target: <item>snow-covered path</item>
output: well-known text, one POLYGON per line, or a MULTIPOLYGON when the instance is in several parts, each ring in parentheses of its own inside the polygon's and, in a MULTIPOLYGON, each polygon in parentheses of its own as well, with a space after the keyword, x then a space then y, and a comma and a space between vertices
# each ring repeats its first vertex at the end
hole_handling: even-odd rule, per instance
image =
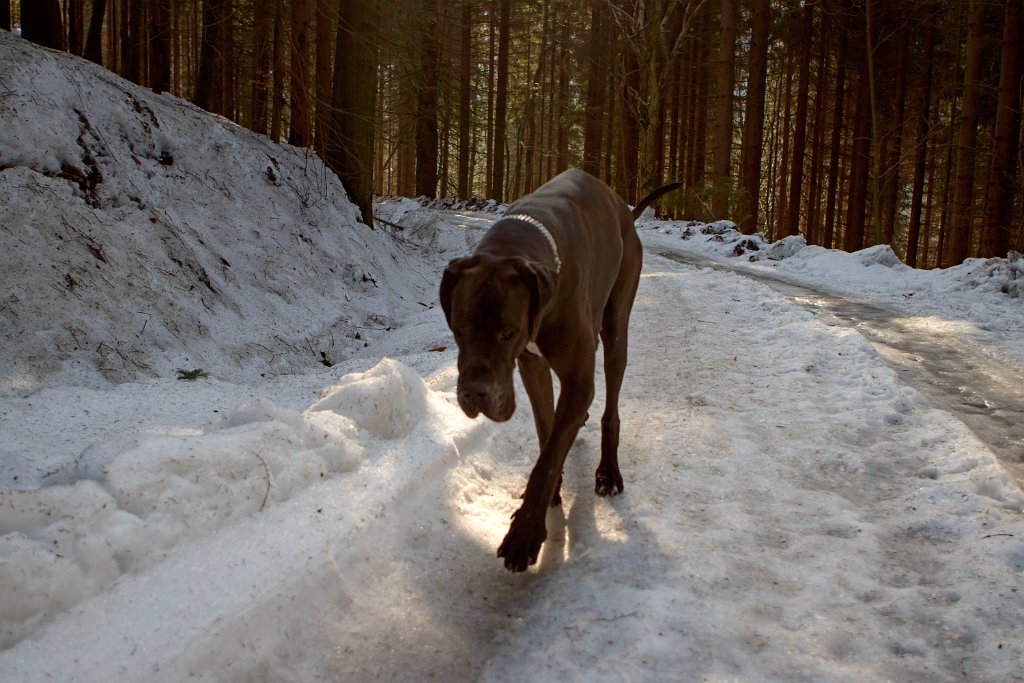
MULTIPOLYGON (((454 352, 425 352, 448 340, 440 313, 429 311, 349 365, 368 367, 382 355, 395 357, 426 380, 427 408, 396 442, 370 438, 361 465, 304 488, 290 499, 243 516, 207 537, 182 544, 138 574, 129 574, 0 656, 3 680, 182 680, 556 680, 857 680, 1019 680, 1022 660, 1024 533, 1019 494, 988 452, 963 426, 903 385, 864 339, 848 329, 831 326, 766 287, 734 274, 692 269, 649 254, 633 318, 632 352, 622 403, 624 496, 599 500, 592 492, 602 391, 567 463, 564 506, 549 514, 549 538, 537 569, 522 577, 506 573, 494 555, 533 460, 536 445, 528 408, 503 425, 465 420, 454 405, 454 352)), ((393 387, 378 396, 387 402, 402 397, 393 387)), ((193 437, 199 452, 213 433, 193 437)))

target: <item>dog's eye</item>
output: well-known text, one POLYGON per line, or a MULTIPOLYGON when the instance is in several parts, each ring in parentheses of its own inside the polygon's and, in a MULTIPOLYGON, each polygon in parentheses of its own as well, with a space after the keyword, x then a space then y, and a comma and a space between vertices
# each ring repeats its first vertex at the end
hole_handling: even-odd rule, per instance
POLYGON ((516 330, 510 327, 505 327, 500 330, 499 335, 499 339, 503 341, 509 341, 515 336, 516 330))

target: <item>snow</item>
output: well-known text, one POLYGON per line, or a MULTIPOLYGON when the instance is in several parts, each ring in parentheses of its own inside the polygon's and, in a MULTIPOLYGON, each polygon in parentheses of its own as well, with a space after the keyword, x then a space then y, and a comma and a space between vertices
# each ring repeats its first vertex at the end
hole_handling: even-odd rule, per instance
POLYGON ((982 439, 901 379, 857 329, 837 325, 748 275, 771 274, 898 310, 908 324, 977 347, 1011 367, 1024 367, 1021 258, 976 260, 942 271, 909 270, 884 246, 849 254, 805 245, 799 236, 772 243, 738 235, 730 224, 640 221, 647 256, 631 327, 631 360, 621 398, 624 495, 608 499, 593 495, 602 389, 567 461, 562 506, 548 514, 548 538, 537 566, 521 576, 505 572, 495 554, 538 448, 527 401, 505 425, 465 418, 454 399, 455 353, 435 296, 443 264, 469 250, 501 207, 428 207, 404 198, 379 204, 380 215, 404 229, 369 231, 315 156, 256 136, 167 95, 155 96, 71 56, 35 48, 0 31, 0 277, 3 285, 0 425, 0 680, 477 680, 1024 681, 1024 495, 982 439), (664 252, 725 263, 736 272, 677 263, 664 252), (90 163, 103 179, 89 187, 90 163), (178 370, 206 372, 188 382, 178 370))

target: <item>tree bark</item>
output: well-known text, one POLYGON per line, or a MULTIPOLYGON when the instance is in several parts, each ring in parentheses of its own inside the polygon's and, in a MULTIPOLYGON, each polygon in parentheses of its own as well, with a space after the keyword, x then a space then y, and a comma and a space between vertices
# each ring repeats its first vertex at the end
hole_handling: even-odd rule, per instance
POLYGON ((330 119, 330 106, 332 93, 333 69, 333 52, 334 36, 336 32, 334 4, 331 0, 316 0, 316 16, 315 75, 316 94, 315 117, 315 149, 322 159, 326 157, 326 152, 330 119))
POLYGON ((416 118, 416 195, 433 198, 437 195, 438 175, 438 85, 439 51, 438 34, 438 8, 436 0, 421 0, 421 7, 423 22, 420 37, 420 76, 418 84, 416 118))
POLYGON ((932 77, 935 47, 935 16, 938 10, 933 3, 926 11, 928 16, 923 47, 921 89, 914 159, 914 174, 912 182, 910 215, 908 226, 906 264, 912 267, 918 267, 918 247, 921 235, 921 221, 929 145, 931 96, 932 88, 932 77))
POLYGON ((372 203, 374 134, 377 72, 377 32, 378 20, 375 3, 370 0, 340 0, 334 66, 331 129, 327 150, 327 162, 342 182, 350 199, 360 210, 364 223, 373 229, 372 203))
POLYGON ((982 65, 984 31, 983 22, 986 4, 985 0, 970 0, 963 92, 963 100, 957 146, 956 175, 947 236, 942 251, 941 267, 947 267, 961 263, 969 256, 970 247, 976 159, 977 133, 980 110, 981 90, 980 78, 982 65))
POLYGON ((983 257, 1004 256, 1010 247, 1011 230, 1014 226, 1014 200, 1017 175, 1017 163, 1021 125, 1021 60, 1022 0, 1006 0, 1004 4, 1004 23, 998 99, 994 134, 994 148, 987 192, 986 206, 979 255, 983 257))
POLYGON ((867 204, 871 157, 871 111, 869 75, 866 68, 861 71, 857 92, 857 101, 854 119, 852 155, 849 174, 850 180, 847 217, 844 234, 844 251, 853 252, 865 248, 865 227, 867 216, 867 204))
POLYGON ((285 42, 284 19, 284 8, 282 4, 271 0, 270 5, 273 11, 272 46, 272 69, 273 77, 272 81, 271 104, 270 137, 276 142, 280 141, 282 128, 282 116, 284 105, 285 42))
POLYGON ((758 229, 761 177, 761 167, 763 155, 765 103, 771 9, 769 0, 755 0, 752 4, 752 29, 750 51, 750 71, 743 131, 741 145, 740 182, 746 209, 741 212, 740 227, 743 234, 754 234, 758 229))
POLYGON ((805 3, 802 10, 801 33, 797 98, 797 105, 792 156, 792 168, 791 172, 787 222, 789 235, 800 234, 800 211, 802 203, 802 191, 808 110, 811 48, 814 20, 813 3, 805 3))
POLYGON ((290 124, 288 140, 290 144, 300 147, 309 147, 312 139, 310 132, 310 75, 309 66, 310 58, 309 41, 311 29, 311 0, 292 0, 291 5, 290 74, 290 124))
MULTIPOLYGON (((82 57, 84 49, 84 0, 67 0, 67 23, 68 27, 67 36, 68 52, 82 57)), ((3 6, 6 6, 9 16, 9 2, 5 0, 0 6, 0 28, 7 30, 10 24, 3 24, 3 6)))
POLYGON ((203 7, 203 24, 199 70, 197 78, 194 101, 197 106, 217 114, 224 114, 223 82, 225 63, 224 57, 225 43, 223 34, 228 6, 226 0, 205 0, 203 7))
POLYGON ((910 69, 909 56, 910 30, 905 30, 900 38, 899 53, 897 59, 897 68, 895 89, 896 101, 892 131, 892 141, 883 167, 882 206, 882 230, 881 243, 890 245, 894 243, 899 189, 901 187, 900 172, 902 161, 902 151, 904 122, 906 107, 906 76, 910 69))
POLYGON ((491 198, 499 202, 504 201, 504 187, 505 153, 507 122, 508 74, 511 1, 507 0, 500 0, 498 35, 497 89, 495 99, 494 129, 492 154, 493 162, 490 191, 491 198))
POLYGON ((60 6, 58 0, 21 0, 21 17, 22 37, 27 40, 48 47, 59 50, 64 50, 64 37, 60 6))
POLYGON ((270 85, 273 29, 273 18, 270 7, 271 0, 254 0, 253 7, 254 17, 252 45, 253 58, 251 92, 251 113, 250 128, 257 133, 266 134, 268 123, 268 107, 271 91, 270 85))
POLYGON ((161 93, 171 89, 171 13, 170 0, 150 0, 152 35, 150 43, 149 78, 149 84, 156 93, 161 93))
POLYGON ((597 177, 600 173, 604 91, 607 78, 607 65, 603 57, 608 54, 605 24, 605 10, 602 0, 591 0, 591 23, 587 39, 587 83, 584 119, 584 133, 582 166, 583 170, 597 177))
POLYGON ((472 111, 471 107, 472 85, 472 28, 474 4, 472 0, 462 0, 460 26, 459 79, 460 83, 459 100, 459 123, 458 192, 458 196, 463 199, 469 199, 471 195, 471 146, 472 111))
POLYGON ((85 46, 84 57, 89 60, 102 66, 103 65, 102 52, 102 29, 104 18, 106 11, 106 0, 94 0, 93 4, 85 46))
POLYGON ((715 121, 713 133, 712 202, 712 210, 715 218, 724 218, 730 214, 730 192, 733 116, 733 96, 734 88, 736 21, 737 9, 735 0, 721 0, 720 30, 715 95, 715 121))
POLYGON ((832 248, 835 241, 840 158, 841 154, 847 59, 847 33, 841 22, 833 19, 833 25, 839 34, 837 52, 837 67, 830 149, 830 155, 826 196, 826 213, 824 225, 824 233, 821 245, 826 248, 832 248))
POLYGON ((10 31, 12 26, 11 21, 11 17, 10 0, 0 0, 0 30, 10 31))

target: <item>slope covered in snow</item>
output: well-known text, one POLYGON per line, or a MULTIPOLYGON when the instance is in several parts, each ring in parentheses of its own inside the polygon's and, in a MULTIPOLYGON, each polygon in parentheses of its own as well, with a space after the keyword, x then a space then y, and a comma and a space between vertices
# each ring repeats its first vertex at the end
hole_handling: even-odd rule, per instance
POLYGON ((0 234, 0 288, 3 294, 0 334, 10 366, 2 380, 6 386, 34 387, 42 377, 61 370, 116 382, 144 377, 174 377, 177 369, 201 369, 220 377, 254 378, 266 373, 294 372, 341 361, 421 307, 433 278, 419 275, 425 266, 382 234, 360 224, 336 177, 311 152, 270 141, 168 94, 158 96, 82 59, 37 47, 0 30, 0 234))

